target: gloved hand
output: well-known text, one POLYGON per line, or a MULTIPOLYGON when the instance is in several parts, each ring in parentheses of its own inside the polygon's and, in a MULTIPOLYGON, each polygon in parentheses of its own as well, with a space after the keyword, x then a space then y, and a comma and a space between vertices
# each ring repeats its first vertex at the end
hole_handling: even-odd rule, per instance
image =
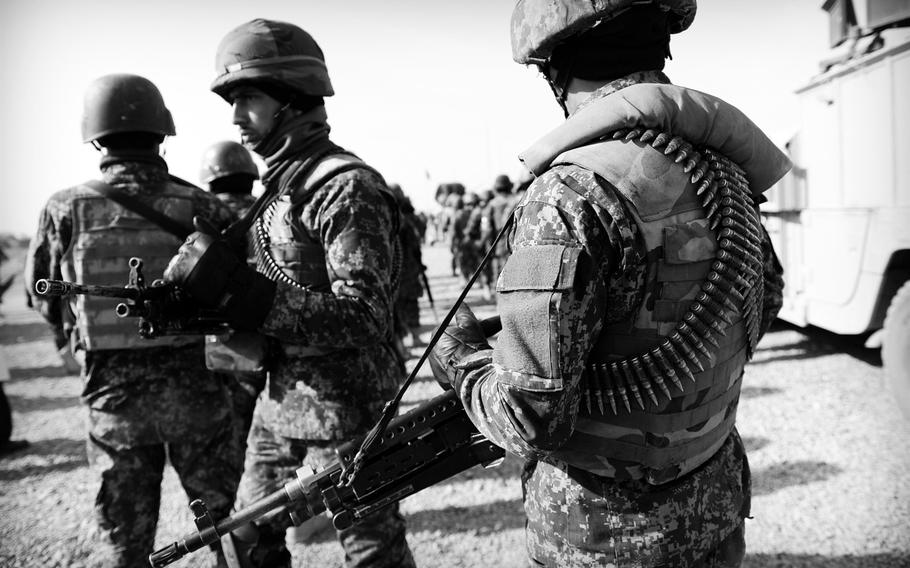
POLYGON ((456 366, 464 359, 480 351, 491 349, 480 323, 469 307, 465 304, 461 304, 458 308, 452 322, 448 326, 431 352, 428 358, 433 374, 438 383, 446 389, 456 387, 462 370, 456 366))
POLYGON ((275 283, 248 266, 244 260, 238 258, 227 243, 203 232, 197 231, 188 236, 168 265, 163 275, 165 281, 178 285, 194 300, 204 307, 219 310, 235 329, 254 330, 261 325, 271 307, 275 292, 275 283))

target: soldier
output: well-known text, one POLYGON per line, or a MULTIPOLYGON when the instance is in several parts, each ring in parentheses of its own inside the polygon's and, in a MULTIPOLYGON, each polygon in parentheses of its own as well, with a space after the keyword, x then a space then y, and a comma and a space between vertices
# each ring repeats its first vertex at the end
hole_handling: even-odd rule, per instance
MULTIPOLYGON (((257 263, 255 271, 230 251, 225 242, 203 233, 192 234, 172 260, 165 277, 179 284, 200 304, 220 307, 235 329, 260 331, 270 343, 268 386, 256 406, 237 503, 238 509, 280 488, 303 464, 321 469, 334 459, 334 447, 367 432, 387 399, 395 394, 402 367, 393 346, 393 306, 398 208, 381 175, 353 155, 331 142, 323 97, 333 95, 323 53, 312 37, 301 28, 285 22, 256 19, 231 30, 219 44, 216 59, 217 76, 210 88, 233 106, 233 118, 245 147, 263 157, 268 168, 262 178, 265 189, 251 232, 257 263)), ((338 533, 348 566, 375 567, 415 565, 405 538, 405 521, 393 505, 338 533)), ((255 566, 291 566, 291 558, 284 539, 290 520, 286 516, 246 527, 235 534, 237 552, 255 566)))
MULTIPOLYGON (((481 235, 482 248, 485 253, 493 244, 498 233, 504 225, 514 206, 512 192, 512 183, 508 175, 502 174, 494 179, 493 195, 484 208, 481 223, 481 235)), ((501 271, 509 252, 506 239, 501 239, 495 246, 488 269, 489 279, 491 283, 501 271)))
POLYGON ((252 194, 254 180, 259 180, 259 171, 248 151, 239 143, 232 141, 220 141, 207 148, 203 155, 199 176, 201 183, 207 185, 208 189, 226 204, 238 217, 243 215, 255 202, 255 198, 252 194))
POLYGON ((431 355, 435 376, 457 390, 473 423, 491 440, 526 459, 523 481, 528 553, 534 566, 739 566, 745 550, 743 519, 749 515, 750 482, 744 447, 734 425, 744 366, 780 305, 781 275, 755 205, 766 190, 790 168, 786 158, 743 113, 714 97, 672 85, 662 72, 671 34, 686 29, 695 15, 695 0, 576 2, 569 0, 522 0, 512 12, 513 58, 539 66, 568 119, 520 156, 536 177, 519 207, 509 237, 511 252, 497 283, 502 330, 492 350, 469 308, 463 306, 431 355))
MULTIPOLYGON (((236 442, 230 449, 240 451, 239 462, 242 468, 247 438, 251 425, 256 400, 265 386, 266 376, 257 361, 250 368, 237 354, 237 344, 260 345, 260 337, 243 332, 238 332, 226 337, 207 336, 206 363, 209 368, 224 371, 232 377, 228 382, 231 388, 236 418, 236 442)), ((254 181, 259 179, 259 171, 249 151, 240 144, 233 141, 221 141, 213 144, 204 152, 200 167, 199 180, 238 217, 242 217, 253 205, 256 200, 252 193, 254 181)), ((248 257, 247 262, 255 266, 255 257, 248 257)))
POLYGON ((398 202, 401 220, 399 235, 402 251, 400 282, 395 302, 396 332, 406 348, 414 343, 414 331, 420 327, 419 299, 423 291, 421 279, 426 269, 422 262, 421 244, 422 244, 420 223, 415 213, 413 206, 398 184, 391 184, 389 188, 398 202))
MULTIPOLYGON (((60 326, 65 308, 76 316, 70 342, 84 381, 82 399, 89 407, 88 458, 97 483, 95 509, 100 537, 94 546, 100 566, 133 567, 144 565, 153 547, 164 464, 169 459, 190 499, 203 498, 216 516, 230 513, 240 475, 239 464, 222 458, 231 454, 229 395, 222 377, 209 372, 203 364, 203 338, 174 336, 150 340, 138 337, 135 322, 115 317, 116 300, 96 297, 48 298, 33 295, 31 303, 53 327, 60 326)), ((97 285, 123 285, 130 257, 142 257, 147 276, 159 275, 182 240, 139 212, 143 204, 191 230, 193 215, 202 216, 220 228, 234 219, 228 209, 213 196, 170 175, 158 149, 165 137, 175 135, 174 123, 155 84, 137 75, 115 74, 97 78, 86 91, 82 128, 83 141, 101 150, 102 183, 94 181, 62 190, 51 196, 40 215, 39 227, 27 253, 25 280, 31 291, 39 278, 56 278, 97 285)))

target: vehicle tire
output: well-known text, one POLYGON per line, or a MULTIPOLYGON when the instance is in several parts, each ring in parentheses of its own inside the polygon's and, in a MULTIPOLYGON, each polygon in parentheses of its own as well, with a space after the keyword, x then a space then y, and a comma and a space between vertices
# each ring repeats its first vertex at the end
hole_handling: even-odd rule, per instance
POLYGON ((892 299, 885 318, 883 332, 882 359, 886 380, 889 382, 897 403, 906 418, 910 419, 910 280, 902 285, 892 299))

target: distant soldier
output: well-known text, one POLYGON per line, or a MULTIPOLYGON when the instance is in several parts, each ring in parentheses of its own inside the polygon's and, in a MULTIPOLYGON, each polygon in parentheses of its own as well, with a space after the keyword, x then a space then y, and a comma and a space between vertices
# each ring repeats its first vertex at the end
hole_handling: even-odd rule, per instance
POLYGON ((457 264, 459 272, 463 279, 468 280, 476 269, 480 259, 479 240, 480 234, 479 197, 474 192, 469 192, 463 198, 463 206, 455 217, 453 229, 457 243, 457 264))
MULTIPOLYGON (((31 302, 52 326, 60 326, 64 308, 76 315, 70 343, 76 359, 82 362, 83 400, 89 407, 88 460, 96 481, 95 511, 100 536, 93 546, 99 564, 105 567, 135 567, 145 565, 154 545, 164 464, 170 461, 190 499, 204 499, 215 519, 231 512, 241 465, 223 457, 237 454, 231 450, 229 393, 222 377, 205 369, 202 337, 169 336, 151 340, 138 337, 135 322, 115 316, 116 300, 97 297, 49 298, 33 295, 31 302)), ((160 277, 170 257, 182 240, 142 213, 142 206, 161 213, 191 232, 193 216, 202 216, 217 227, 225 227, 234 217, 217 198, 170 175, 158 149, 165 137, 175 135, 174 123, 155 84, 138 75, 118 74, 97 78, 86 91, 82 130, 83 141, 100 149, 102 182, 92 181, 55 193, 41 212, 38 230, 29 247, 24 278, 31 291, 39 278, 63 279, 93 285, 124 285, 130 257, 142 257, 147 277, 160 277)))
POLYGON ((420 327, 420 318, 419 299, 423 292, 422 275, 425 270, 422 260, 420 222, 415 214, 413 206, 398 184, 389 184, 390 189, 398 201, 401 215, 401 224, 399 231, 402 255, 400 280, 395 303, 396 331, 406 347, 414 342, 413 332, 420 327))
POLYGON ((696 14, 695 0, 580 2, 576 0, 520 0, 512 15, 512 51, 516 61, 538 66, 568 118, 520 156, 536 177, 516 211, 509 237, 511 253, 496 283, 502 328, 492 349, 469 308, 463 305, 430 357, 436 379, 451 383, 472 421, 489 440, 526 459, 522 477, 527 552, 532 566, 695 567, 739 567, 745 553, 744 520, 750 513, 750 471, 735 422, 744 368, 780 306, 782 280, 757 208, 762 194, 789 169, 788 160, 756 126, 738 110, 710 95, 671 85, 662 72, 672 34, 686 29, 696 14))
MULTIPOLYGON (((254 270, 219 237, 200 232, 191 235, 169 265, 164 278, 179 285, 200 305, 219 310, 235 330, 258 332, 267 341, 268 387, 256 404, 237 504, 238 510, 279 489, 304 465, 322 470, 336 459, 335 447, 367 432, 386 401, 396 393, 403 366, 394 348, 393 308, 399 208, 380 173, 330 140, 324 97, 334 95, 322 50, 307 32, 291 23, 256 18, 229 31, 220 42, 215 59, 217 75, 210 88, 230 105, 244 146, 264 158, 262 208, 252 220, 251 234, 257 262, 254 270)), ((357 525, 337 532, 348 567, 409 567, 415 564, 406 540, 406 525, 396 503, 367 514, 357 525)), ((250 523, 231 536, 243 561, 257 567, 291 567, 291 556, 284 539, 291 520, 285 515, 250 523)))
MULTIPOLYGON (((512 195, 512 183, 508 175, 502 174, 496 177, 493 187, 494 194, 484 208, 481 235, 484 251, 489 249, 511 213, 514 206, 512 195)), ((507 241, 504 237, 496 244, 490 264, 490 271, 494 279, 499 275, 509 254, 507 241)))
MULTIPOLYGON (((261 362, 244 362, 238 352, 238 344, 265 346, 260 337, 242 332, 235 332, 226 337, 207 336, 206 363, 209 368, 226 372, 234 379, 229 381, 236 414, 237 442, 232 448, 241 451, 239 458, 241 466, 256 401, 266 382, 266 373, 261 362)), ((249 151, 239 143, 232 141, 219 141, 206 148, 201 161, 199 179, 208 189, 239 217, 243 216, 256 200, 252 193, 254 181, 259 179, 259 171, 249 151)), ((247 262, 255 267, 255 256, 248 256, 247 262)), ((247 255, 251 253, 247 246, 247 255)))
POLYGON ((254 181, 259 179, 259 171, 249 152, 239 143, 232 141, 221 141, 212 145, 204 152, 201 164, 199 177, 201 182, 207 186, 209 190, 225 203, 238 217, 243 215, 247 210, 255 202, 255 198, 252 194, 254 181))

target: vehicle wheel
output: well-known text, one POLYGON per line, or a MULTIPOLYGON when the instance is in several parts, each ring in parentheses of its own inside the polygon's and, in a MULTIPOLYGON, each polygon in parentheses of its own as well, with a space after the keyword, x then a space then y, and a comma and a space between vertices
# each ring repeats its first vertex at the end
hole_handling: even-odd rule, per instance
POLYGON ((884 331, 882 349, 882 359, 886 379, 890 384, 898 405, 906 417, 910 420, 910 282, 905 282, 897 292, 890 303, 884 322, 884 331))

